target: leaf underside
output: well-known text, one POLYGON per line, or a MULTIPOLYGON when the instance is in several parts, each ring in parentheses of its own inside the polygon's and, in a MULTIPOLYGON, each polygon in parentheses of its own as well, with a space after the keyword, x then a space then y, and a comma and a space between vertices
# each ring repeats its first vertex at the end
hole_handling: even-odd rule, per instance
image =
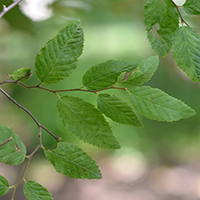
POLYGON ((148 118, 153 119, 159 121, 163 121, 170 122, 179 120, 182 118, 188 118, 195 115, 196 114, 194 110, 181 101, 175 98, 170 96, 162 91, 158 89, 152 88, 148 86, 141 86, 131 91, 130 95, 130 99, 133 106, 136 110, 148 118))
POLYGON ((120 146, 113 134, 110 127, 103 116, 102 113, 91 104, 87 102, 80 98, 72 96, 63 96, 63 97, 59 99, 57 103, 57 107, 59 114, 60 117, 68 133, 69 133, 75 136, 84 141, 94 145, 98 147, 105 148, 115 149, 120 148, 120 146))
POLYGON ((36 56, 35 63, 35 71, 37 76, 41 83, 52 84, 56 83, 66 78, 73 72, 76 67, 76 63, 79 56, 82 54, 84 37, 83 39, 83 30, 81 24, 79 20, 78 20, 73 23, 61 29, 55 37, 49 40, 36 56))
POLYGON ((52 164, 57 172, 61 173, 68 176, 69 177, 73 178, 90 179, 101 179, 102 177, 101 173, 95 161, 85 152, 82 149, 75 145, 64 142, 60 142, 55 150, 51 151, 49 150, 45 150, 45 155, 47 158, 52 164))

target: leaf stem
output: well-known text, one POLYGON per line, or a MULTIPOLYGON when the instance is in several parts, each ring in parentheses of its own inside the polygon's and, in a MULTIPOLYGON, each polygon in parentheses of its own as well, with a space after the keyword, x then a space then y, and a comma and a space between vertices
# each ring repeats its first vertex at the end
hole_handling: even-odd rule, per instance
POLYGON ((9 100, 15 104, 20 108, 26 112, 26 114, 27 112, 29 116, 34 120, 37 125, 39 129, 41 128, 45 130, 51 135, 59 142, 60 139, 50 131, 38 122, 38 120, 34 117, 30 111, 21 105, 14 99, 8 95, 1 87, 0 90, 9 100))
POLYGON ((190 27, 188 23, 184 20, 181 13, 180 14, 179 6, 175 4, 176 3, 172 0, 171 1, 174 5, 176 8, 181 19, 181 22, 184 23, 189 27, 190 27))
POLYGON ((0 145, 1 146, 5 145, 6 144, 14 138, 12 137, 11 136, 8 140, 1 144, 0 145))
POLYGON ((7 8, 4 4, 3 6, 3 10, 0 14, 0 18, 1 18, 9 11, 19 4, 22 0, 18 0, 16 1, 9 6, 7 8))

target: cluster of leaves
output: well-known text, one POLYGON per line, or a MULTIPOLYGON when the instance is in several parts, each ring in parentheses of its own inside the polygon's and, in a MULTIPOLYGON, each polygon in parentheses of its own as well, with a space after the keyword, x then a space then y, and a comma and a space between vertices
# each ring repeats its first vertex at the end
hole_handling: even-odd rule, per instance
MULTIPOLYGON (((179 7, 171 0, 148 0, 145 6, 144 13, 144 23, 146 27, 147 32, 147 36, 152 48, 156 54, 165 57, 170 51, 172 48, 172 53, 175 60, 177 64, 190 78, 194 82, 200 82, 200 48, 199 50, 200 42, 200 38, 198 33, 190 27, 186 21, 182 17, 179 7), (157 28, 159 26, 159 31, 158 29, 156 35, 153 30, 157 28), (178 22, 181 20, 181 23, 178 22)), ((182 7, 187 14, 192 15, 200 15, 200 4, 199 0, 186 0, 182 7)))
MULTIPOLYGON (((100 148, 116 149, 120 148, 120 144, 116 139, 109 124, 106 120, 105 116, 118 123, 130 125, 142 128, 142 124, 136 113, 137 112, 150 119, 169 122, 175 121, 195 115, 195 111, 180 100, 170 96, 159 89, 142 85, 151 79, 159 64, 159 59, 158 55, 166 56, 172 47, 174 57, 178 64, 188 75, 194 81, 198 81, 199 51, 197 47, 199 43, 199 36, 191 28, 182 26, 178 28, 179 9, 171 0, 148 0, 146 4, 144 13, 145 15, 144 22, 147 28, 147 35, 153 49, 157 55, 148 57, 140 62, 130 61, 109 60, 91 67, 82 77, 82 87, 74 89, 58 90, 53 90, 40 86, 43 84, 54 84, 69 77, 72 72, 76 69, 78 58, 82 55, 84 38, 82 26, 79 20, 61 29, 55 37, 49 40, 36 56, 35 63, 35 73, 40 83, 35 86, 30 86, 25 84, 32 75, 30 69, 22 68, 17 70, 4 81, 0 84, 10 83, 14 83, 30 89, 35 88, 51 92, 58 96, 57 105, 57 110, 67 132, 84 141, 100 148), (97 99, 97 108, 92 104, 85 101, 84 99, 68 95, 59 95, 69 91, 93 92, 97 99), (109 93, 111 89, 116 89, 125 91, 130 98, 130 104, 116 96, 109 93), (160 38, 153 36, 152 32, 153 26, 158 23, 160 26, 158 33, 160 38)), ((42 147, 45 156, 54 167, 57 172, 73 178, 92 179, 100 179, 102 175, 96 163, 89 155, 76 145, 65 142, 61 142, 57 136, 51 134, 58 142, 57 148, 53 150, 48 149, 43 146, 41 136, 42 132, 41 127, 48 132, 32 115, 29 111, 15 101, 0 88, 2 93, 10 100, 29 114, 34 120, 38 126, 40 143, 30 155, 26 155, 26 148, 18 136, 9 128, 5 126, 0 126, 0 162, 10 165, 19 165, 28 159, 27 166, 35 152, 42 147)), ((12 199, 14 199, 16 188, 20 181, 24 180, 24 195, 28 200, 37 199, 53 199, 52 195, 41 185, 34 181, 26 181, 24 177, 27 167, 26 167, 22 177, 16 185, 10 186, 5 177, 0 176, 0 195, 5 194, 10 188, 14 188, 12 199)), ((191 6, 194 0, 189 0, 184 5, 184 9, 190 14, 197 14, 197 6, 191 6)))

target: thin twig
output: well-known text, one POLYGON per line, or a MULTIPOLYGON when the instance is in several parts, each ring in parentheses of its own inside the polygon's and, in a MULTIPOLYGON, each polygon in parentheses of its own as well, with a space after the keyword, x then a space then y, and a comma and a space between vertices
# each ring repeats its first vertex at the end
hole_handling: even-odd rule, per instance
POLYGON ((1 144, 0 145, 1 146, 5 145, 6 144, 14 138, 12 137, 11 136, 8 140, 1 144))
POLYGON ((9 11, 21 2, 23 0, 18 0, 14 2, 14 3, 7 7, 4 5, 3 6, 3 10, 0 14, 0 18, 1 18, 9 11))
POLYGON ((45 130, 51 135, 59 142, 59 138, 51 132, 37 121, 37 119, 33 116, 31 112, 21 105, 14 99, 7 94, 1 87, 0 90, 6 97, 20 108, 24 110, 35 122, 40 129, 40 127, 45 130))
POLYGON ((181 19, 181 22, 184 23, 189 27, 190 27, 188 23, 184 20, 180 12, 179 8, 180 7, 176 5, 173 0, 171 0, 172 2, 175 6, 181 19))
POLYGON ((62 92, 68 92, 77 91, 86 92, 95 93, 106 90, 113 89, 118 89, 125 90, 126 92, 126 88, 117 87, 113 86, 102 89, 96 90, 88 90, 80 88, 70 89, 57 90, 53 90, 43 87, 42 87, 39 85, 33 86, 29 86, 23 83, 18 81, 19 80, 6 80, 8 79, 5 80, 1 82, 0 81, 0 85, 2 85, 6 83, 14 83, 24 87, 28 89, 35 89, 35 88, 43 90, 54 93, 54 94, 62 92))

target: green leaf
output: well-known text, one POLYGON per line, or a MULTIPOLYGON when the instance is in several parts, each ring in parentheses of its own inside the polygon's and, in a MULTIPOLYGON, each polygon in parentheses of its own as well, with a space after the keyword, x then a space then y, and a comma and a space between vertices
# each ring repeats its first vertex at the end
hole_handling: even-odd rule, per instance
POLYGON ((31 74, 31 70, 28 68, 21 68, 19 69, 14 72, 9 76, 12 76, 14 80, 19 80, 20 82, 24 82, 28 81, 29 77, 30 79, 31 74))
POLYGON ((184 7, 185 12, 191 15, 200 15, 200 1, 198 0, 186 0, 186 1, 183 5, 183 9, 184 7))
POLYGON ((134 126, 141 127, 142 125, 139 119, 135 113, 129 105, 120 99, 115 96, 111 96, 110 94, 99 94, 97 100, 98 108, 108 117, 112 119, 114 121, 123 124, 133 125, 134 126))
POLYGON ((55 150, 52 151, 48 149, 44 151, 47 158, 53 165, 56 171, 65 175, 72 178, 91 179, 101 179, 102 177, 101 173, 97 165, 93 159, 85 152, 82 149, 75 145, 64 142, 60 142, 55 150))
POLYGON ((195 31, 188 27, 180 27, 174 36, 173 40, 173 44, 172 48, 173 52, 173 56, 178 66, 190 77, 192 81, 197 82, 200 80, 200 38, 198 34, 195 31))
POLYGON ((131 71, 135 68, 137 67, 138 63, 130 61, 122 61, 108 60, 108 61, 96 65, 90 68, 84 75, 82 79, 82 81, 83 85, 87 87, 87 89, 94 90, 98 90, 113 86, 117 81, 118 77, 121 73, 122 72, 127 71, 131 71))
POLYGON ((9 184, 6 178, 0 175, 0 196, 1 196, 7 193, 9 189, 9 184))
POLYGON ((73 23, 61 29, 57 35, 53 38, 49 40, 36 56, 35 63, 35 68, 36 74, 41 83, 51 84, 56 83, 68 77, 76 67, 76 62, 78 58, 82 53, 83 47, 83 30, 81 24, 79 20, 78 20, 73 23))
POLYGON ((103 116, 102 113, 91 104, 77 97, 71 96, 63 96, 63 97, 59 99, 57 103, 57 107, 59 114, 60 117, 68 133, 75 135, 75 136, 84 141, 94 145, 98 147, 105 148, 115 149, 120 148, 120 146, 113 134, 110 127, 103 116))
POLYGON ((23 189, 24 195, 25 196, 27 200, 53 200, 53 198, 49 191, 44 187, 40 184, 34 181, 27 181, 24 185, 23 189))
POLYGON ((20 140, 19 136, 14 133, 13 132, 11 129, 5 126, 0 126, 0 144, 2 144, 4 143, 12 137, 12 139, 8 142, 0 147, 0 162, 11 165, 18 165, 24 161, 26 152, 26 148, 22 141, 20 140))
POLYGON ((131 75, 124 81, 122 81, 119 85, 128 89, 129 90, 130 90, 136 86, 139 85, 143 84, 150 80, 153 75, 157 69, 159 63, 159 59, 158 56, 151 56, 146 59, 142 60, 139 64, 137 68, 137 70, 133 71, 131 75))
POLYGON ((160 121, 165 121, 170 122, 179 120, 182 118, 188 118, 195 115, 196 114, 194 110, 181 101, 175 98, 170 96, 162 91, 161 90, 152 88, 148 86, 144 86, 136 88, 130 92, 130 99, 133 106, 136 110, 148 118, 160 121))
POLYGON ((152 48, 157 55, 160 55, 164 57, 168 54, 171 48, 172 42, 172 38, 179 25, 179 16, 176 9, 175 5, 169 0, 148 0, 146 3, 144 10, 144 23, 146 27, 147 32, 147 36, 152 48))

